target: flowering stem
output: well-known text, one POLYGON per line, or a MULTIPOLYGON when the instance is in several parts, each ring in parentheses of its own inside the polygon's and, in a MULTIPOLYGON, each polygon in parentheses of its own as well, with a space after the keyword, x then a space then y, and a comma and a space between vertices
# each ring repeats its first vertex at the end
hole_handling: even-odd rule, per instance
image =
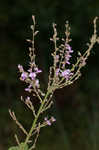
POLYGON ((24 148, 25 146, 28 142, 31 136, 34 129, 35 129, 36 123, 39 117, 43 107, 46 101, 46 100, 50 93, 48 90, 44 98, 45 99, 43 99, 39 109, 35 118, 33 121, 31 129, 30 128, 29 134, 28 134, 24 143, 24 148))
MULTIPOLYGON (((28 95, 26 99, 21 98, 30 109, 33 112, 34 118, 32 125, 28 133, 18 121, 14 113, 14 112, 9 111, 10 114, 12 118, 23 132, 26 134, 26 138, 24 142, 25 143, 20 143, 17 136, 15 134, 15 136, 18 146, 15 147, 15 149, 24 150, 26 149, 31 150, 35 148, 36 142, 39 135, 40 128, 49 125, 56 120, 53 116, 49 119, 48 120, 46 116, 42 124, 39 120, 39 116, 45 111, 50 108, 52 103, 51 99, 53 94, 56 89, 59 89, 71 84, 72 83, 80 77, 81 74, 80 69, 86 65, 86 61, 89 55, 91 50, 96 43, 99 43, 99 37, 97 36, 96 29, 96 24, 97 16, 94 20, 94 32, 91 38, 87 49, 82 56, 79 51, 79 57, 77 57, 77 59, 76 63, 69 67, 70 63, 71 54, 73 51, 70 45, 68 43, 72 40, 69 38, 70 34, 70 28, 68 22, 66 24, 66 29, 65 36, 66 34, 66 39, 61 39, 62 43, 60 45, 58 41, 59 39, 57 35, 56 24, 53 24, 53 29, 54 31, 53 38, 50 39, 54 42, 54 52, 52 53, 53 59, 53 66, 50 67, 50 72, 49 77, 48 86, 46 94, 42 92, 41 87, 40 89, 39 79, 37 78, 37 74, 43 71, 39 70, 35 62, 35 50, 34 39, 38 31, 35 31, 35 18, 36 17, 32 16, 33 24, 31 27, 33 33, 32 36, 32 40, 28 40, 32 45, 33 46, 29 47, 30 54, 29 52, 30 60, 30 66, 28 70, 26 71, 24 70, 22 65, 18 64, 18 68, 21 74, 20 80, 24 81, 27 84, 29 84, 27 88, 25 88, 25 91, 27 91, 34 94, 38 97, 40 105, 38 110, 35 114, 35 109, 28 95), (28 144, 33 134, 36 134, 33 145, 28 148, 28 144)), ((13 147, 10 149, 9 150, 13 150, 13 147)))

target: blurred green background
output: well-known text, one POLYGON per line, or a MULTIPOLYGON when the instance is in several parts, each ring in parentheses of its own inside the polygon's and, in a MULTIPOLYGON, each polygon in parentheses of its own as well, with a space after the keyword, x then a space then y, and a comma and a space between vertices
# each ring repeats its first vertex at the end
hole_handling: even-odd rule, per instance
MULTIPOLYGON (((30 114, 27 108, 20 101, 20 97, 21 95, 25 96, 26 94, 24 90, 25 85, 20 82, 18 78, 19 76, 17 66, 19 64, 26 66, 28 65, 28 47, 29 45, 26 41, 26 39, 31 38, 31 34, 30 25, 33 23, 31 18, 32 14, 36 16, 37 24, 37 28, 40 32, 36 38, 37 59, 39 66, 43 70, 43 74, 41 78, 41 82, 42 86, 46 86, 48 70, 51 62, 51 58, 50 53, 52 53, 49 39, 53 32, 52 29, 52 21, 58 24, 57 28, 60 34, 64 31, 64 25, 66 20, 69 20, 71 28, 72 40, 71 44, 75 53, 79 50, 82 52, 86 47, 86 43, 88 42, 93 30, 93 26, 92 22, 95 16, 99 16, 99 0, 2 0, 0 3, 0 150, 5 150, 9 147, 16 144, 14 137, 14 133, 16 132, 17 128, 15 124, 11 119, 8 112, 9 108, 13 109, 16 113, 19 120, 23 123, 26 128, 31 124, 32 118, 31 112, 30 114)), ((93 49, 87 63, 86 67, 82 71, 82 77, 72 85, 63 89, 56 91, 53 97, 55 104, 48 112, 49 116, 54 115, 58 121, 50 127, 41 130, 41 134, 39 138, 37 146, 37 150, 79 150, 99 150, 99 57, 99 45, 96 45, 93 49)), ((18 134, 22 140, 23 136, 18 130, 18 134)), ((97 24, 98 28, 97 30, 99 34, 99 20, 97 24)))

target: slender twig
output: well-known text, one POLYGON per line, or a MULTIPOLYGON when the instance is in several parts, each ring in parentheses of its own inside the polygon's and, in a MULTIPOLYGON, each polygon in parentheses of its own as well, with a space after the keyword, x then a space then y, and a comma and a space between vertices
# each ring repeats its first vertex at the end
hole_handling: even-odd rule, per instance
POLYGON ((28 133, 27 132, 21 124, 17 119, 14 112, 11 112, 11 110, 9 110, 9 113, 12 118, 16 123, 18 126, 23 132, 27 137, 28 133))

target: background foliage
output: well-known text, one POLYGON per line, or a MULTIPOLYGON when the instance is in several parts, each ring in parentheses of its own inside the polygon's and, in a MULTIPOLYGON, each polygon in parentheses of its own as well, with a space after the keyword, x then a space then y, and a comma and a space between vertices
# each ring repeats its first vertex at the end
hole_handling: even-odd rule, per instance
MULTIPOLYGON (((31 34, 30 25, 33 23, 31 18, 32 14, 36 16, 37 23, 37 27, 40 31, 39 35, 36 41, 37 52, 38 54, 37 58, 39 65, 43 70, 43 74, 41 77, 42 82, 42 86, 45 86, 47 79, 48 69, 51 62, 51 56, 50 58, 51 48, 49 39, 52 34, 52 22, 58 23, 58 29, 61 37, 61 34, 64 30, 64 25, 66 20, 69 20, 71 27, 71 31, 73 40, 71 43, 76 55, 78 49, 83 52, 86 47, 86 43, 87 43, 92 32, 92 21, 95 16, 99 16, 99 0, 44 0, 4 0, 0 2, 0 150, 5 150, 10 146, 16 144, 13 136, 17 129, 16 125, 11 121, 8 113, 8 109, 13 107, 16 113, 19 118, 27 128, 30 123, 29 120, 32 120, 31 115, 20 101, 20 96, 26 94, 24 91, 24 85, 20 83, 18 79, 17 66, 19 63, 25 66, 28 65, 28 44, 25 39, 31 38, 31 34)), ((68 87, 56 92, 54 97, 55 101, 55 106, 50 110, 49 115, 53 114, 57 119, 56 124, 51 127, 41 130, 41 135, 39 139, 37 149, 40 150, 61 150, 59 149, 68 150, 98 150, 99 148, 99 68, 98 70, 99 62, 99 47, 97 44, 92 51, 91 55, 88 61, 87 65, 82 71, 82 76, 79 81, 69 87, 68 87)), ((24 138, 22 134, 21 139, 24 138)), ((98 23, 98 29, 99 27, 99 21, 98 23)), ((36 99, 34 103, 37 103, 36 99)))

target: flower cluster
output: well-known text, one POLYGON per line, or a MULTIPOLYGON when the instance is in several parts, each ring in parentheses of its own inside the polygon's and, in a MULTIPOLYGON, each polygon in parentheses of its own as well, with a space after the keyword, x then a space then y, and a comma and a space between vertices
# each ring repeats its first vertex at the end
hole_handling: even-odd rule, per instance
POLYGON ((71 54, 72 52, 73 54, 73 51, 69 44, 65 44, 66 48, 65 61, 66 64, 70 64, 70 58, 72 57, 71 54))
POLYGON ((63 77, 67 80, 71 79, 69 78, 74 74, 69 70, 71 69, 67 69, 63 71, 61 75, 63 76, 61 77, 63 77))
MULTIPOLYGON (((64 68, 68 65, 70 65, 70 58, 72 57, 71 54, 72 52, 73 54, 73 51, 70 45, 65 43, 65 47, 64 52, 65 50, 64 57, 62 64, 62 70, 58 68, 56 71, 58 72, 56 73, 58 76, 59 71, 61 73, 59 74, 60 76, 65 78, 67 80, 71 79, 69 78, 74 74, 69 70, 71 69, 68 69, 64 68)), ((59 61, 60 61, 60 60, 59 59, 59 61)))
POLYGON ((52 123, 56 121, 57 120, 53 117, 52 116, 49 120, 46 116, 44 119, 46 124, 50 126, 51 126, 52 123))
POLYGON ((38 88, 40 87, 39 80, 37 77, 38 74, 42 72, 42 70, 40 70, 36 67, 28 69, 27 73, 25 70, 24 72, 23 66, 19 64, 18 67, 19 71, 21 74, 20 80, 25 81, 25 82, 30 84, 29 85, 26 89, 25 87, 25 91, 31 92, 31 89, 35 87, 38 88))

